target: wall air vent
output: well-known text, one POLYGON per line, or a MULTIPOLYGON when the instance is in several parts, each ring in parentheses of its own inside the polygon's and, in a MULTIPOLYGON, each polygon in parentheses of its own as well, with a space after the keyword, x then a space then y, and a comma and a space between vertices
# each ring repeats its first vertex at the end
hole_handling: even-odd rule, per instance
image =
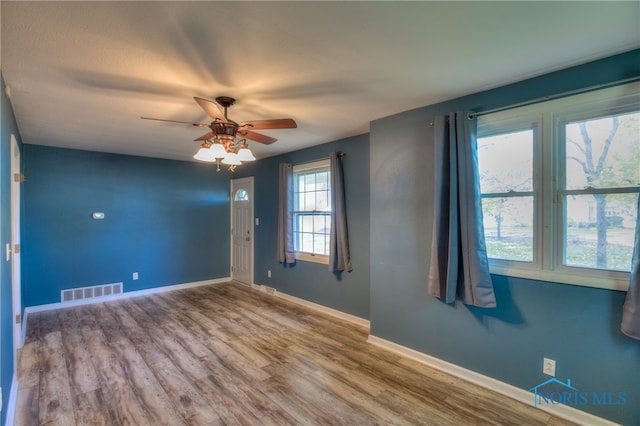
POLYGON ((61 302, 68 302, 76 300, 96 298, 107 297, 113 295, 119 294, 123 292, 123 283, 115 283, 103 285, 86 287, 61 290, 61 302))

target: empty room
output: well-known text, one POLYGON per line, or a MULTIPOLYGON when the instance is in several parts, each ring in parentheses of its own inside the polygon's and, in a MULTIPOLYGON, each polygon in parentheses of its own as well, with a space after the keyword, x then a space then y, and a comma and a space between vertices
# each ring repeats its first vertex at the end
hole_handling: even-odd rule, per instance
POLYGON ((1 1, 0 234, 0 424, 10 425, 640 425, 640 1, 183 1, 1 1))

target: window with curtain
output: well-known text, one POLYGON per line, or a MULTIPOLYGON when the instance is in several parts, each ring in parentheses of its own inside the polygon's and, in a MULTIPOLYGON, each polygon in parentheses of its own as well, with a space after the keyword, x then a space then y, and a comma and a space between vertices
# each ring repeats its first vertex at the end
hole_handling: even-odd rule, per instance
POLYGON ((504 128, 495 133, 478 139, 478 158, 481 181, 483 220, 488 258, 528 262, 533 262, 535 257, 533 244, 534 228, 534 162, 533 148, 537 143, 537 123, 528 124, 524 127, 504 128), (509 157, 509 161, 503 160, 509 157))
POLYGON ((636 230, 637 212, 636 205, 640 187, 640 84, 635 83, 482 116, 478 120, 478 152, 486 245, 492 273, 496 273, 564 283, 625 290, 628 286, 636 230))
POLYGON ((328 264, 329 256, 332 205, 331 204, 331 184, 329 159, 315 162, 296 165, 293 168, 293 192, 294 196, 293 207, 293 232, 294 246, 296 259, 328 264))

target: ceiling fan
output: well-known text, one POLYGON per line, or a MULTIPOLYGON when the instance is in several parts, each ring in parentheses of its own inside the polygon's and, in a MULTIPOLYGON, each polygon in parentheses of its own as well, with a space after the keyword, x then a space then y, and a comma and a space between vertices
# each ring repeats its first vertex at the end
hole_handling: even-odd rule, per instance
POLYGON ((236 99, 226 96, 215 97, 215 102, 199 97, 193 97, 200 106, 213 120, 208 124, 145 117, 141 119, 187 124, 198 127, 206 127, 211 130, 193 141, 203 141, 202 146, 194 156, 195 159, 208 162, 216 162, 218 166, 217 170, 220 171, 220 163, 230 165, 232 171, 244 161, 252 161, 256 159, 248 148, 247 139, 264 144, 272 144, 278 139, 253 131, 265 129, 286 129, 297 128, 296 122, 292 118, 242 121, 238 123, 228 118, 228 108, 234 104, 236 99))

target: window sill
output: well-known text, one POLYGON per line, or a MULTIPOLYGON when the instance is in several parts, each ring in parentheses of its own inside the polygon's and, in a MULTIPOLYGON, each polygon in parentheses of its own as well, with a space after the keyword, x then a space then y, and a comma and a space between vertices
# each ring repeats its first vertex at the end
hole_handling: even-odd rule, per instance
POLYGON ((622 272, 586 269, 581 273, 559 269, 554 271, 543 271, 536 269, 526 267, 526 265, 520 266, 507 265, 494 263, 490 259, 490 273, 492 274, 529 279, 534 280, 604 289, 620 291, 628 291, 629 285, 629 274, 622 272))
POLYGON ((328 265, 329 263, 329 257, 324 255, 317 255, 309 253, 303 252, 296 252, 294 257, 298 260, 309 262, 318 263, 328 265))

